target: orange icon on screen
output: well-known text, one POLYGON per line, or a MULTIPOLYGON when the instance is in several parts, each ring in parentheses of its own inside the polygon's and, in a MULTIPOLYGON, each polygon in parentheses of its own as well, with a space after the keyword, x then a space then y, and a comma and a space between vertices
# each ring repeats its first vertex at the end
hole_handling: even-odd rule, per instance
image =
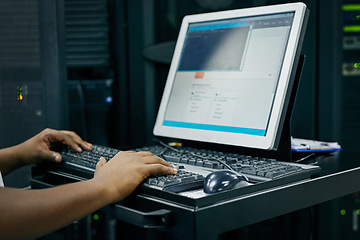
POLYGON ((195 78, 204 78, 205 72, 196 72, 195 74, 195 78))

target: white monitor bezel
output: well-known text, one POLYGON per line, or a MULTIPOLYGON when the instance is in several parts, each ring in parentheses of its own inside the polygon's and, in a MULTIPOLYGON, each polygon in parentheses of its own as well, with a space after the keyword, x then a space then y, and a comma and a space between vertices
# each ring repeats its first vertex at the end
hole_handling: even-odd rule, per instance
POLYGON ((182 23, 172 60, 166 84, 153 131, 155 136, 181 139, 204 142, 221 144, 244 147, 263 149, 270 150, 277 147, 275 144, 281 136, 277 136, 280 123, 284 113, 283 108, 289 93, 288 89, 290 82, 292 71, 296 71, 294 64, 298 49, 298 45, 301 35, 307 6, 303 3, 292 3, 290 4, 285 4, 268 6, 217 12, 185 16, 182 23), (258 136, 234 133, 227 133, 192 129, 168 127, 163 125, 164 118, 167 105, 180 59, 183 46, 189 24, 198 22, 245 17, 259 16, 269 14, 287 13, 285 12, 294 12, 294 17, 284 58, 284 62, 279 76, 279 80, 274 102, 272 113, 270 117, 266 136, 258 136))

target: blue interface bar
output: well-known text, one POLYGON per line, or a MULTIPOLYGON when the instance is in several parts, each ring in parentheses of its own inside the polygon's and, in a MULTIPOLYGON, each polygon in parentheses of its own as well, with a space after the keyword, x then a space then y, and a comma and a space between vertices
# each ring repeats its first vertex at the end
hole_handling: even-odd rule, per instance
POLYGON ((163 125, 163 126, 174 127, 187 128, 191 129, 206 130, 222 132, 237 133, 252 135, 261 136, 265 136, 266 130, 260 129, 247 128, 237 127, 225 126, 215 125, 203 124, 193 123, 174 121, 164 120, 163 125))
POLYGON ((196 26, 189 26, 189 32, 198 31, 210 30, 219 29, 234 28, 239 27, 243 27, 253 25, 246 22, 237 22, 235 23, 228 23, 216 24, 212 24, 196 26))

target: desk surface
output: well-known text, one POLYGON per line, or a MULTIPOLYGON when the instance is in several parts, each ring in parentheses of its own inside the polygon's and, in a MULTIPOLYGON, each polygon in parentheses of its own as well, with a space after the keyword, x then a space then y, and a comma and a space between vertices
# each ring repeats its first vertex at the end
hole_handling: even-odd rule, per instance
POLYGON ((175 194, 167 193, 163 195, 153 195, 142 192, 136 192, 122 202, 109 206, 104 209, 117 219, 146 229, 157 229, 178 239, 218 239, 219 234, 225 233, 243 227, 331 200, 356 192, 360 190, 360 158, 357 153, 343 151, 332 154, 316 156, 308 161, 319 165, 322 169, 321 173, 316 178, 294 182, 290 184, 278 186, 273 186, 264 190, 243 194, 237 189, 226 192, 219 193, 199 201, 188 200, 175 194))

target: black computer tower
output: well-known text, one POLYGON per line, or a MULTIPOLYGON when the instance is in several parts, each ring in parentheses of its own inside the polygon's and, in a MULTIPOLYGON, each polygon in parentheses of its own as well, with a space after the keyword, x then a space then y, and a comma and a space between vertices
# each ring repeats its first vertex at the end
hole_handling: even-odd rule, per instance
MULTIPOLYGON (((0 148, 8 147, 20 143, 36 134, 46 127, 61 129, 67 128, 66 74, 63 43, 63 28, 58 23, 63 21, 62 6, 62 0, 31 0, 27 1, 13 0, 5 0, 0 2, 0 48, 1 52, 0 59, 0 120, 0 148)), ((10 174, 5 179, 5 184, 9 186, 24 187, 29 186, 29 168, 25 167, 10 174)))

